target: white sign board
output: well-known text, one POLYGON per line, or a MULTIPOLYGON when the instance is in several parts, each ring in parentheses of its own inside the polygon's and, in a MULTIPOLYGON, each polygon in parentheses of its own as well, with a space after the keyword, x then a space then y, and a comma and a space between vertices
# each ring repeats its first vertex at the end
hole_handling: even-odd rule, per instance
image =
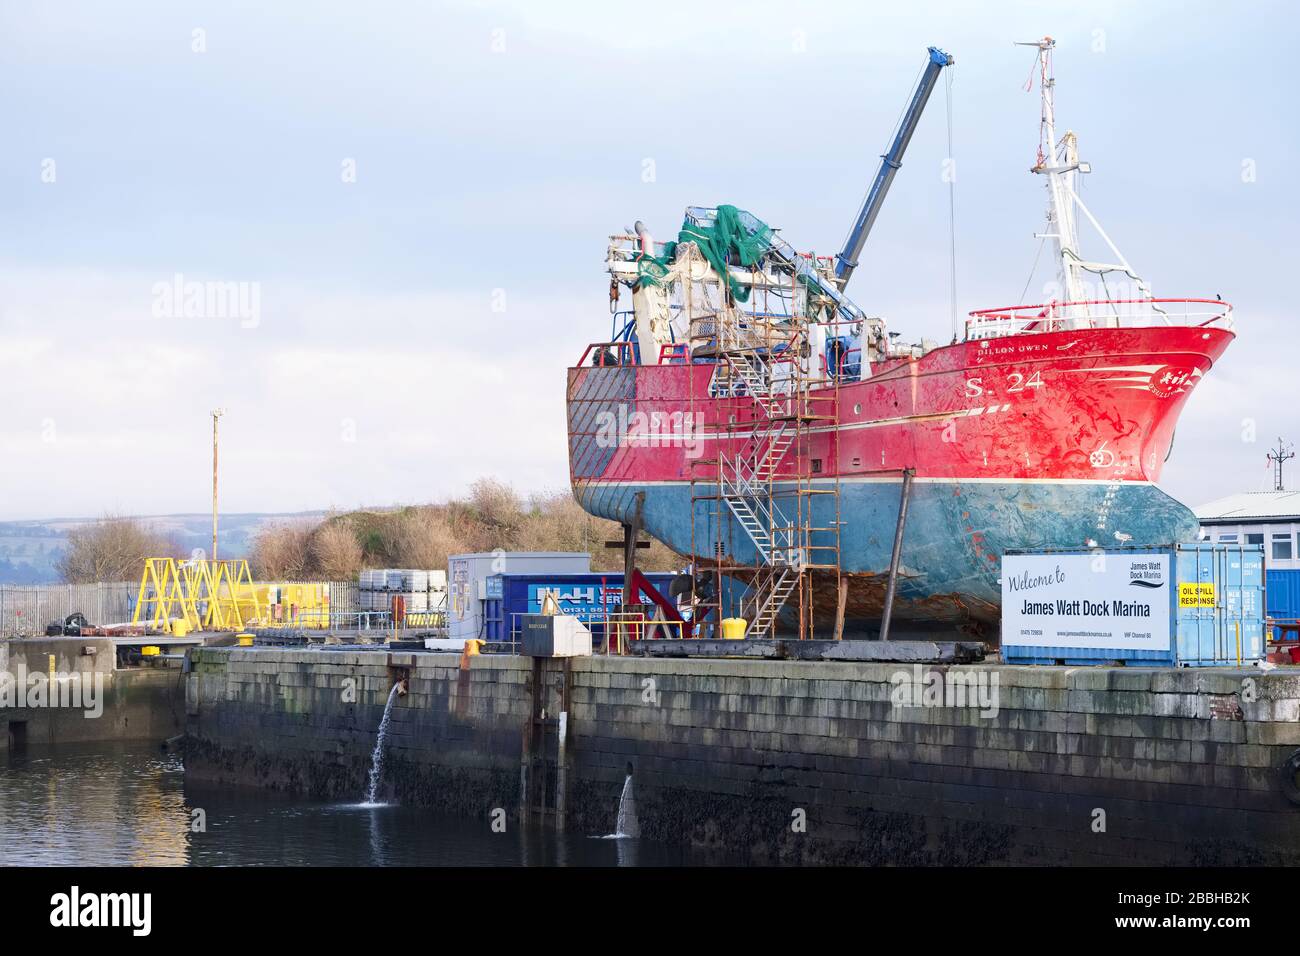
POLYGON ((1002 569, 1002 645, 1095 649, 1123 649, 1165 651, 1170 647, 1171 563, 1168 554, 1100 552, 1083 554, 1004 555, 1002 569))

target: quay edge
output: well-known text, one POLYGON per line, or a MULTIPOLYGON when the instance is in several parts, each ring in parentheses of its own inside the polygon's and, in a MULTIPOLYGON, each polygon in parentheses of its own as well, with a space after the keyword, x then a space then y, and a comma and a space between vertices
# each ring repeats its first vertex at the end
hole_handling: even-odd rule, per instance
MULTIPOLYGON (((611 833, 627 766, 633 765, 642 837, 712 848, 757 862, 891 864, 1300 864, 1300 808, 1284 796, 1279 767, 1300 748, 1300 675, 1244 669, 1177 670, 1008 666, 924 667, 924 672, 974 674, 997 687, 997 713, 956 706, 899 707, 892 700, 903 664, 578 657, 570 663, 566 827, 587 834, 611 833)), ((270 787, 330 800, 359 800, 383 706, 393 679, 407 677, 409 692, 393 708, 385 776, 396 800, 467 816, 467 826, 485 825, 498 808, 517 826, 523 734, 532 706, 533 663, 527 658, 457 655, 353 651, 204 648, 193 650, 186 692, 186 774, 194 779, 270 787)), ((540 664, 542 705, 555 708, 564 678, 563 661, 540 664)))

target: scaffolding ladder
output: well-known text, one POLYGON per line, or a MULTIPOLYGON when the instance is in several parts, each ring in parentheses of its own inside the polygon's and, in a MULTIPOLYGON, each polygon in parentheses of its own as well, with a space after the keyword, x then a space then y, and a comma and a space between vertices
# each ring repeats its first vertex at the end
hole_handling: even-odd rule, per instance
POLYGON ((729 530, 739 529, 758 558, 751 566, 727 565, 730 578, 746 582, 737 609, 748 620, 747 637, 760 639, 774 636, 782 609, 797 598, 799 637, 812 636, 813 572, 832 570, 839 576, 839 512, 837 500, 834 521, 821 528, 814 523, 813 499, 820 494, 838 494, 838 478, 817 480, 822 462, 810 455, 812 429, 825 429, 836 455, 838 391, 832 378, 823 374, 819 356, 810 355, 807 320, 798 316, 776 323, 729 307, 706 317, 693 332, 691 344, 710 351, 718 365, 712 389, 724 413, 714 421, 716 457, 696 460, 692 484, 705 484, 704 493, 692 490, 693 510, 703 501, 715 536, 712 548, 716 578, 713 600, 719 619, 728 613, 722 580, 726 554, 736 554, 735 541, 727 541, 729 530))

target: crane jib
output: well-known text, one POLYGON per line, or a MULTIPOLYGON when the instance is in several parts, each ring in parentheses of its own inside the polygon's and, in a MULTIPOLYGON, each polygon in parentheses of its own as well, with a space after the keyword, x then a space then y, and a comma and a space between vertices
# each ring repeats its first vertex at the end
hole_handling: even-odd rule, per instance
POLYGON ((835 275, 843 290, 858 263, 858 258, 882 206, 894 176, 901 165, 901 160, 936 83, 941 70, 954 62, 952 57, 937 47, 930 47, 928 51, 929 59, 888 151, 882 157, 880 167, 841 252, 836 258, 835 275))

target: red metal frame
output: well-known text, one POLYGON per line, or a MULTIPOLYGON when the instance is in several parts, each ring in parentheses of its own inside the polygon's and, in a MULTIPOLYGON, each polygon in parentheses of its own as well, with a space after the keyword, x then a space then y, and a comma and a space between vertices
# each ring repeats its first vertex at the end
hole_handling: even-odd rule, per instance
MULTIPOLYGON (((676 605, 660 593, 639 569, 633 569, 631 582, 633 595, 644 595, 663 612, 669 620, 680 625, 680 632, 683 639, 691 639, 694 635, 694 625, 699 622, 692 620, 686 620, 677 609, 676 605)), ((632 603, 625 594, 623 603, 628 604, 632 603)))
POLYGON ((689 357, 689 348, 687 342, 672 342, 661 346, 658 364, 676 364, 686 361, 689 357))
POLYGON ((600 342, 588 344, 576 366, 580 368, 586 366, 587 360, 594 350, 601 350, 598 354, 601 361, 594 363, 594 367, 614 367, 635 366, 635 343, 627 341, 619 342, 600 342), (615 362, 611 364, 606 362, 604 351, 610 349, 615 351, 615 362))

